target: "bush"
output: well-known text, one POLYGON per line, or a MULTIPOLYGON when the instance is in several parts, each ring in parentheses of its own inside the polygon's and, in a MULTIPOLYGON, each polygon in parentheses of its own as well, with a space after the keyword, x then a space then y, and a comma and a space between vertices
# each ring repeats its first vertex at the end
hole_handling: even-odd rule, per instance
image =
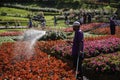
POLYGON ((45 33, 47 34, 43 36, 40 40, 55 40, 66 39, 67 38, 65 34, 63 32, 57 31, 49 31, 45 33))

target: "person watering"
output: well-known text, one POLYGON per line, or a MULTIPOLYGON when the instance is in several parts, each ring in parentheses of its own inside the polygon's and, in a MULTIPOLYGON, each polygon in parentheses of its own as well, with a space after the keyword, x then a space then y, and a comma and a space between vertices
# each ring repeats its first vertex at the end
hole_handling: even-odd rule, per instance
POLYGON ((84 58, 84 52, 83 54, 84 44, 84 35, 82 31, 81 29, 80 31, 80 23, 77 21, 76 20, 73 24, 73 29, 75 32, 73 41, 72 52, 73 63, 73 67, 76 71, 76 77, 78 80, 80 80, 78 79, 83 80, 83 73, 82 66, 82 62, 84 58))

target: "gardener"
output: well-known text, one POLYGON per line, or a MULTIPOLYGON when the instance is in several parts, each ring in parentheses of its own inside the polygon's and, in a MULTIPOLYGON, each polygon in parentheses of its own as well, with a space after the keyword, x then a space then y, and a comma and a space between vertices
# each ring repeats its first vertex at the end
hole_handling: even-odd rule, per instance
POLYGON ((83 23, 86 24, 87 16, 87 14, 85 12, 83 15, 83 23))
POLYGON ((115 29, 116 23, 115 25, 114 17, 112 18, 110 18, 110 29, 111 35, 115 35, 115 29))
POLYGON ((76 77, 77 79, 83 80, 83 70, 82 70, 82 62, 84 58, 83 49, 84 48, 84 41, 83 40, 84 40, 84 35, 83 32, 80 30, 80 23, 78 21, 76 21, 73 23, 73 29, 75 31, 74 39, 73 39, 73 46, 72 46, 73 68, 76 69, 77 73, 76 75, 78 76, 76 77), (77 64, 77 62, 79 63, 77 64), (78 59, 79 59, 79 60, 78 59), (79 61, 79 62, 78 62, 79 61))
POLYGON ((27 27, 32 28, 32 20, 33 19, 29 18, 29 26, 27 27))
POLYGON ((57 24, 57 19, 55 15, 54 17, 54 26, 58 25, 57 24))
POLYGON ((92 17, 90 13, 88 13, 88 23, 91 23, 91 19, 92 17))
POLYGON ((45 29, 46 25, 46 21, 44 15, 41 19, 41 28, 44 29, 45 29))

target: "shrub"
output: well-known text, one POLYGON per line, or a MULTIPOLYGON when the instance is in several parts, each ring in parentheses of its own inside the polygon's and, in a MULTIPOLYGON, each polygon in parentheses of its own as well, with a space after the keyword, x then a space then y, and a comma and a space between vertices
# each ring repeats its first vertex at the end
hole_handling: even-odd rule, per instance
POLYGON ((57 31, 49 31, 45 33, 47 34, 43 36, 40 40, 55 40, 66 39, 67 38, 65 34, 63 32, 57 31))

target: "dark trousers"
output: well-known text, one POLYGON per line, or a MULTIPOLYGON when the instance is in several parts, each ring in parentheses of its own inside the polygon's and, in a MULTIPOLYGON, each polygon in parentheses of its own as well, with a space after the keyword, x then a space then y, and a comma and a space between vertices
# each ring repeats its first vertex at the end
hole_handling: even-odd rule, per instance
MULTIPOLYGON (((78 65, 79 63, 78 68, 78 76, 81 77, 83 76, 83 72, 82 63, 83 60, 81 56, 79 56, 79 61, 78 65)), ((77 63, 78 55, 73 55, 73 67, 76 71, 77 63)))
POLYGON ((110 26, 110 30, 112 36, 113 35, 115 34, 115 26, 110 26))

